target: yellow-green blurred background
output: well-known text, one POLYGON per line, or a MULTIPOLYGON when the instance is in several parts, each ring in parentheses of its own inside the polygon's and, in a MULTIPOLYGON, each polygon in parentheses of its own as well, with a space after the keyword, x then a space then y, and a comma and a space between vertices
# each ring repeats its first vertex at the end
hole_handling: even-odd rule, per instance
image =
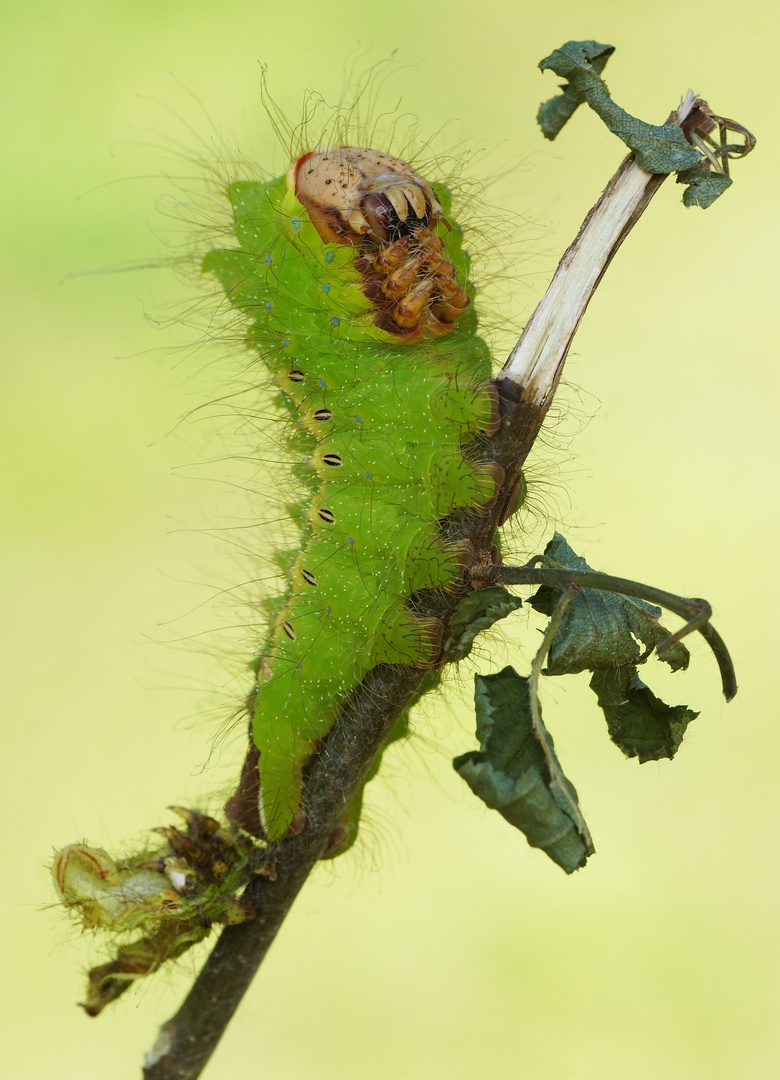
MULTIPOLYGON (((220 408, 176 428, 177 418, 226 390, 224 372, 186 326, 158 327, 188 295, 166 270, 69 276, 161 257, 156 199, 171 186, 161 173, 194 174, 166 151, 227 127, 244 152, 267 164, 274 141, 259 102, 260 62, 268 65, 271 92, 294 117, 307 87, 336 99, 352 59, 364 67, 398 47, 402 70, 387 94, 451 147, 488 147, 479 180, 503 173, 486 197, 520 217, 515 320, 527 318, 560 254, 622 155, 621 147, 585 109, 553 146, 534 129, 535 110, 557 81, 536 71, 537 61, 567 39, 593 37, 619 47, 606 72, 616 98, 638 116, 660 122, 689 85, 758 134, 758 150, 736 169, 736 185, 709 211, 683 210, 680 189, 668 182, 611 267, 574 346, 561 401, 567 414, 537 459, 537 505, 593 565, 711 600, 738 667, 741 694, 726 708, 711 657, 695 642, 693 670, 672 680, 648 672, 655 688, 702 711, 675 761, 638 767, 613 747, 583 679, 562 679, 546 689, 546 717, 596 840, 597 857, 570 879, 474 799, 451 769, 450 756, 474 745, 455 693, 418 719, 418 735, 373 787, 362 848, 314 875, 205 1075, 280 1080, 521 1076, 549 1080, 712 1080, 780 1075, 776 669, 777 421, 777 136, 774 69, 779 16, 772 3, 473 3, 245 2, 102 2, 4 4, 0 72, 3 90, 2 387, 2 658, 4 662, 1 1071, 8 1076, 65 1080, 134 1077, 160 1023, 177 1007, 195 961, 126 997, 96 1022, 77 1010, 84 968, 101 952, 56 908, 45 865, 55 847, 86 838, 115 851, 167 817, 167 803, 192 804, 230 783, 241 748, 235 737, 209 756, 213 737, 239 694, 220 629, 247 620, 241 608, 212 598, 248 573, 224 538, 202 531, 251 520, 252 504, 231 489, 232 467, 199 464, 220 454, 220 408)), ((483 649, 482 670, 503 661, 483 649)))

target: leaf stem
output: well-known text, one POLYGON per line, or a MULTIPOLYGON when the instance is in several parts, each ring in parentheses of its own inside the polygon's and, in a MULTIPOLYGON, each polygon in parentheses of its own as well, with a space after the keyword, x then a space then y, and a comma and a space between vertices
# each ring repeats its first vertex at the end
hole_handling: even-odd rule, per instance
POLYGON ((574 823, 587 849, 594 850, 593 840, 570 785, 560 766, 554 751, 551 738, 542 720, 539 696, 539 680, 544 663, 567 606, 578 590, 572 586, 567 586, 559 597, 539 648, 532 662, 528 682, 528 688, 531 718, 534 733, 544 753, 551 780, 551 787, 558 789, 567 802, 566 812, 574 823))
POLYGON ((489 584, 521 585, 546 585, 556 589, 588 588, 615 593, 659 605, 686 620, 685 625, 658 646, 657 654, 664 653, 690 633, 699 631, 712 649, 719 667, 724 695, 727 701, 733 700, 738 688, 732 660, 725 644, 710 622, 712 611, 710 604, 702 598, 687 598, 636 581, 591 570, 533 566, 544 556, 538 556, 522 567, 497 566, 478 576, 480 581, 485 578, 489 584))

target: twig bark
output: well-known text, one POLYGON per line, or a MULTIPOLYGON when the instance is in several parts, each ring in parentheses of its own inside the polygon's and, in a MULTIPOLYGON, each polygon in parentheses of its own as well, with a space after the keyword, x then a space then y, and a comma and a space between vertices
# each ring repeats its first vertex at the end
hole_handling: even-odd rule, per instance
MULTIPOLYGON (((257 913, 252 921, 224 929, 202 971, 177 1014, 163 1026, 143 1070, 144 1080, 194 1080, 204 1068, 308 875, 323 852, 347 802, 357 790, 399 715, 419 690, 426 671, 397 665, 373 668, 350 699, 304 777, 304 803, 308 825, 299 835, 286 837, 275 845, 276 878, 257 877, 245 892, 257 913)), ((534 313, 497 380, 502 406, 502 428, 484 444, 485 458, 497 460, 505 469, 505 480, 495 505, 484 515, 450 519, 446 533, 452 540, 471 540, 477 563, 488 564, 495 530, 509 515, 519 474, 549 409, 571 341, 587 306, 609 262, 666 177, 644 173, 630 154, 622 163, 561 260, 550 287, 534 313)), ((447 623, 469 585, 465 581, 462 590, 432 598, 425 613, 447 623)), ((697 112, 698 101, 689 93, 680 109, 669 118, 686 130, 697 112)))

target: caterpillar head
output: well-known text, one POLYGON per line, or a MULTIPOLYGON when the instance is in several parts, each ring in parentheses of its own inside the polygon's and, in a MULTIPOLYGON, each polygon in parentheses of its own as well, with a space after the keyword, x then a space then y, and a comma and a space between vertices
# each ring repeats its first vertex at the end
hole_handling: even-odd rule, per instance
POLYGON ((412 340, 426 330, 437 336, 448 332, 470 304, 464 282, 459 281, 453 264, 447 259, 441 238, 431 231, 439 221, 450 228, 431 185, 408 164, 386 153, 358 147, 339 147, 302 154, 292 165, 287 180, 324 243, 348 244, 360 252, 356 265, 364 277, 364 291, 377 308, 376 325, 393 334, 412 340))
POLYGON ((384 244, 407 235, 417 226, 445 220, 441 207, 430 185, 411 166, 389 154, 358 147, 337 147, 325 150, 307 152, 294 161, 287 179, 325 243, 347 243, 358 246, 367 235, 384 244))

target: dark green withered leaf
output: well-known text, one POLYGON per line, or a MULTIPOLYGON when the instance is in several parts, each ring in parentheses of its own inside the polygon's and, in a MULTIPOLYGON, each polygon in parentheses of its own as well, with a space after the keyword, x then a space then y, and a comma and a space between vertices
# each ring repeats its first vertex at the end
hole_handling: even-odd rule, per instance
POLYGON ((443 650, 457 658, 463 658, 469 654, 477 635, 522 606, 522 600, 508 592, 503 586, 493 586, 473 591, 461 601, 450 621, 450 633, 443 650))
POLYGON ((523 832, 531 846, 540 848, 569 874, 583 865, 594 849, 588 829, 580 811, 575 790, 563 774, 554 752, 552 740, 544 728, 537 734, 533 724, 528 679, 517 674, 511 666, 491 676, 476 676, 475 700, 480 751, 472 751, 454 759, 453 766, 476 795, 492 809, 497 809, 508 822, 523 832))
MULTIPOLYGON (((611 132, 619 137, 634 153, 641 168, 650 173, 664 174, 694 168, 703 160, 701 154, 690 145, 679 127, 671 124, 651 125, 631 115, 613 101, 606 85, 599 74, 609 54, 604 58, 599 68, 591 60, 589 53, 597 43, 569 41, 540 62, 539 67, 543 70, 550 69, 558 76, 566 79, 572 88, 599 116, 611 132)), ((603 50, 610 46, 599 46, 603 50)))
MULTIPOLYGON (((559 88, 561 92, 540 105, 537 115, 537 120, 544 136, 553 141, 585 98, 584 93, 576 88, 571 80, 559 88)), ((600 74, 614 50, 614 46, 602 44, 591 40, 576 43, 581 47, 583 57, 593 71, 600 74)), ((544 69, 550 57, 540 63, 539 67, 544 69)))
POLYGON ((703 209, 708 208, 733 182, 731 178, 721 173, 714 173, 706 163, 678 175, 677 182, 688 185, 683 194, 683 202, 686 207, 698 206, 703 209))
POLYGON ((590 684, 606 717, 610 737, 627 757, 637 757, 640 763, 665 758, 673 758, 682 740, 689 723, 700 715, 683 705, 669 706, 659 699, 637 676, 636 668, 627 667, 608 671, 598 671, 593 675, 590 684))
MULTIPOLYGON (((567 606, 548 653, 545 674, 560 675, 586 670, 597 671, 641 663, 670 633, 659 623, 660 609, 641 600, 595 589, 584 588, 577 591, 567 606)), ((551 567, 591 570, 587 562, 573 551, 563 536, 556 532, 544 551, 544 563, 551 567)), ((562 590, 543 585, 529 601, 532 608, 550 616, 562 590)), ((687 648, 678 643, 659 657, 674 670, 687 668, 690 658, 687 648)))
POLYGON ((620 138, 633 153, 639 166, 648 173, 661 174, 678 173, 678 182, 688 185, 683 196, 684 205, 708 208, 730 185, 730 178, 711 170, 703 155, 689 143, 681 129, 675 124, 652 125, 633 116, 616 104, 600 74, 615 48, 589 40, 568 42, 540 62, 541 70, 551 69, 558 76, 567 80, 559 95, 543 103, 538 110, 537 118, 545 138, 554 139, 581 103, 586 102, 599 116, 611 132, 620 138))

